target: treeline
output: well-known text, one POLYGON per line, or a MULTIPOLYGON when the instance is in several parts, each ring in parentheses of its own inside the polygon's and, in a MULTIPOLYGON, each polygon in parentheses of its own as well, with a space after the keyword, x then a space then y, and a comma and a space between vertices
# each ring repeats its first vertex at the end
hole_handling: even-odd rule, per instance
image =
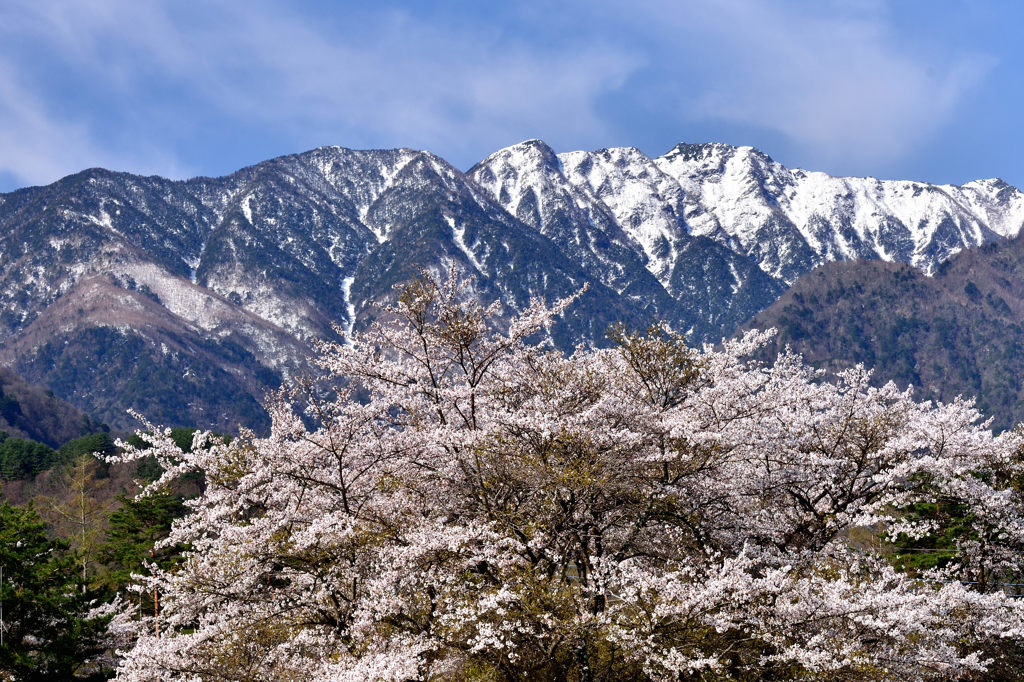
MULTIPOLYGON (((173 520, 185 514, 184 500, 201 489, 201 482, 194 479, 136 500, 137 484, 151 484, 163 471, 153 458, 143 458, 130 465, 110 464, 96 456, 118 452, 110 433, 100 432, 70 440, 56 450, 33 440, 13 438, 0 431, 0 598, 3 602, 2 641, 0 645, 0 679, 36 680, 51 679, 106 679, 113 674, 114 659, 110 628, 118 603, 132 602, 140 612, 154 613, 154 594, 131 591, 132 575, 146 574, 152 564, 167 569, 179 561, 182 547, 156 548, 156 543, 168 535, 173 520), (22 498, 21 504, 11 504, 10 497, 22 498)), ((190 450, 194 429, 173 429, 172 438, 184 451, 190 450)), ((134 435, 128 443, 145 449, 146 442, 134 435)))
POLYGON ((115 450, 114 439, 109 433, 103 432, 91 434, 70 440, 59 448, 55 449, 34 440, 10 437, 6 431, 0 431, 0 479, 7 481, 20 480, 32 478, 46 470, 69 463, 80 455, 94 453, 106 455, 112 454, 115 450))

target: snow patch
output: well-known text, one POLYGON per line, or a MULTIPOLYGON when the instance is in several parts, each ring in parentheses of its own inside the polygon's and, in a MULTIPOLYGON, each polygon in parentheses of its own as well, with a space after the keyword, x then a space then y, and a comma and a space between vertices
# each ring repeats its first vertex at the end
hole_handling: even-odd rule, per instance
POLYGON ((341 279, 341 289, 345 306, 347 317, 344 330, 346 344, 353 345, 353 333, 356 317, 356 312, 355 307, 351 299, 351 288, 354 281, 354 276, 348 276, 341 279))
POLYGON ((251 202, 254 198, 252 194, 248 194, 240 203, 241 209, 248 223, 252 225, 253 223, 253 217, 251 205, 251 202))
POLYGON ((742 281, 734 261, 730 259, 728 265, 731 277, 730 285, 732 296, 735 297, 740 287, 742 281))
POLYGON ((465 230, 465 226, 458 226, 454 217, 449 216, 445 216, 446 221, 453 233, 454 242, 470 261, 479 272, 484 273, 484 268, 473 252, 469 249, 464 240, 465 230))

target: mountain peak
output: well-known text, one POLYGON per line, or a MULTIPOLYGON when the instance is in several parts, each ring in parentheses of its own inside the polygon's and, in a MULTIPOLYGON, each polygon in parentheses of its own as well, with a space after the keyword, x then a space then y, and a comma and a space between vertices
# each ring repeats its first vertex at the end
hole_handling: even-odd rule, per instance
POLYGON ((543 154, 555 154, 554 150, 543 140, 535 138, 532 138, 508 147, 508 149, 531 149, 543 154))
POLYGON ((668 160, 698 161, 714 156, 718 157, 734 155, 738 148, 732 145, 714 142, 706 143, 687 143, 681 142, 660 158, 668 160))
POLYGON ((772 157, 755 147, 748 145, 735 146, 723 143, 712 142, 695 144, 680 143, 660 158, 667 162, 693 162, 722 166, 733 158, 743 158, 756 165, 773 165, 777 163, 772 157))
POLYGON ((518 167, 559 167, 560 163, 556 152, 542 140, 536 139, 530 139, 504 148, 490 155, 466 173, 472 176, 474 169, 484 166, 493 165, 497 163, 509 164, 518 167))

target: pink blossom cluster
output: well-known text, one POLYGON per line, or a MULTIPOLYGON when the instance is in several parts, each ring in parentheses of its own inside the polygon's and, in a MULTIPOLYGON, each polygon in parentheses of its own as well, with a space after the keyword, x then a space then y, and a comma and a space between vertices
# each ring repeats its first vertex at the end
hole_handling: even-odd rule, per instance
POLYGON ((616 330, 613 347, 562 355, 538 340, 571 300, 549 307, 538 301, 507 325, 497 309, 468 301, 454 275, 445 283, 425 277, 400 289, 397 301, 370 329, 344 344, 322 344, 321 365, 342 386, 326 396, 322 384, 302 384, 270 401, 274 429, 268 438, 245 434, 227 443, 200 432, 188 454, 157 428, 142 434, 154 447, 125 457, 156 454, 166 472, 143 495, 190 471, 202 472, 207 485, 165 542, 190 547, 181 567, 139 578, 140 588, 160 594, 160 616, 135 614, 118 675, 119 680, 231 680, 648 679, 943 679, 984 675, 1024 632, 1024 607, 998 585, 1013 582, 1022 557, 1021 437, 1016 431, 994 436, 970 402, 920 403, 894 386, 872 387, 862 367, 827 382, 791 353, 768 365, 749 359, 768 336, 758 332, 714 348, 692 349, 666 329, 635 335, 616 330), (966 526, 953 559, 940 569, 910 573, 893 569, 887 538, 929 536, 934 524, 905 510, 942 497, 961 505, 966 526), (854 529, 869 529, 874 542, 856 542, 854 529))

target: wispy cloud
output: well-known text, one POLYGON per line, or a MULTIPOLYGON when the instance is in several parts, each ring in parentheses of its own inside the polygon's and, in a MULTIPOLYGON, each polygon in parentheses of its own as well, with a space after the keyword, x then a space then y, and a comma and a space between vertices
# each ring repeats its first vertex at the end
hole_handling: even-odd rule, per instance
POLYGON ((492 144, 494 139, 521 131, 547 130, 554 135, 592 136, 606 130, 594 107, 595 98, 620 86, 638 59, 602 42, 581 49, 564 45, 547 48, 478 30, 478 26, 436 26, 398 11, 363 17, 358 31, 329 36, 291 15, 268 11, 232 17, 241 27, 220 51, 245 56, 246 81, 263 79, 264 90, 233 86, 231 72, 222 70, 214 82, 221 107, 244 108, 250 114, 343 132, 422 144, 430 142, 457 152, 492 144))
POLYGON ((777 131, 802 150, 801 157, 820 163, 842 161, 847 165, 876 168, 906 156, 933 138, 997 62, 991 55, 949 53, 947 46, 915 42, 894 31, 888 3, 869 0, 813 3, 752 0, 697 0, 674 12, 665 2, 646 3, 644 20, 659 28, 664 45, 689 80, 697 79, 698 87, 677 101, 680 120, 728 121, 777 131))
POLYGON ((251 150, 245 161, 320 144, 425 147, 465 166, 502 145, 541 136, 559 148, 592 148, 637 140, 650 124, 665 127, 666 142, 687 139, 691 128, 733 124, 782 136, 809 166, 841 160, 846 166, 875 170, 935 139, 994 63, 990 56, 947 51, 924 40, 911 44, 895 27, 884 0, 839 0, 816 3, 757 0, 569 0, 559 5, 530 0, 505 6, 387 1, 371 8, 361 3, 293 4, 275 1, 181 0, 10 0, 0 5, 0 176, 38 184, 92 164, 176 176, 211 170, 211 159, 229 156, 212 170, 229 170, 243 148, 251 150))
MULTIPOLYGON (((175 134, 150 124, 154 118, 178 126, 199 125, 192 121, 212 118, 230 134, 232 119, 250 130, 262 128, 303 142, 427 146, 466 159, 491 151, 496 140, 506 142, 540 134, 574 141, 600 136, 607 128, 594 106, 598 98, 619 87, 640 59, 599 40, 583 47, 563 44, 546 47, 473 24, 440 25, 400 10, 346 11, 352 21, 322 25, 280 4, 209 2, 200 5, 122 0, 93 0, 89 2, 15 3, 0 11, 0 43, 6 35, 11 46, 26 45, 51 68, 84 81, 110 99, 107 103, 138 137, 160 145, 160 134, 175 134)), ((26 87, 9 96, 10 101, 23 100, 31 111, 0 110, 0 126, 27 144, 3 143, 1 167, 29 181, 40 181, 88 162, 138 166, 138 160, 108 145, 115 135, 93 112, 78 118, 56 114, 53 99, 64 96, 41 87, 35 93, 26 87)), ((0 67, 6 64, 12 84, 21 76, 13 67, 27 52, 0 47, 0 67)), ((163 162, 181 166, 165 156, 163 162)))
POLYGON ((144 173, 159 172, 181 175, 189 174, 166 150, 140 144, 133 153, 118 154, 104 148, 84 122, 60 117, 52 112, 48 106, 7 64, 0 61, 0 172, 23 184, 39 184, 52 181, 66 174, 91 166, 130 167, 144 173))

